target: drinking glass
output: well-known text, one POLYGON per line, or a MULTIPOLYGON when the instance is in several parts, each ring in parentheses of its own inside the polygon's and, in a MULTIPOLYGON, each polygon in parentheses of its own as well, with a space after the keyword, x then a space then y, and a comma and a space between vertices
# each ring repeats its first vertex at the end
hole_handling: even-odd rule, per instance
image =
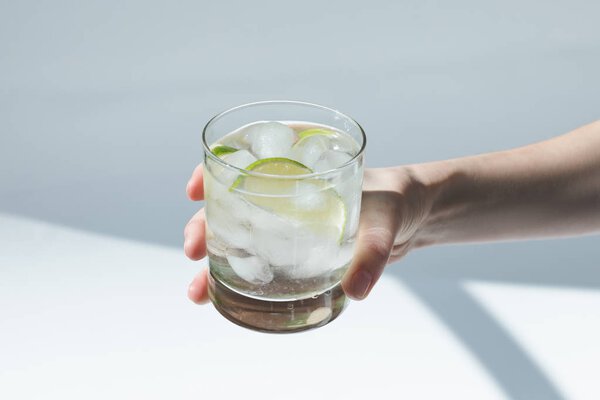
POLYGON ((207 251, 209 260, 209 297, 218 311, 234 323, 253 330, 276 333, 296 332, 322 326, 332 321, 342 312, 347 302, 340 281, 352 258, 359 217, 362 188, 363 157, 366 141, 365 133, 357 122, 339 111, 319 105, 295 101, 263 101, 239 106, 218 114, 207 123, 203 131, 206 228, 207 251), (290 130, 295 140, 287 154, 261 158, 276 148, 275 134, 290 130), (314 169, 306 166, 298 159, 310 161, 314 169), (233 162, 245 158, 248 165, 233 162))

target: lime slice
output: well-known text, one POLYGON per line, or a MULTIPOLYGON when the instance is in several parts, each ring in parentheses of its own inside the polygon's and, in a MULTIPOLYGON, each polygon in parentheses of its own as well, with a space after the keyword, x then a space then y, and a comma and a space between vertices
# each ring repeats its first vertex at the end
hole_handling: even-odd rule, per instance
POLYGON ((311 128, 302 131, 298 133, 298 137, 301 139, 312 136, 319 135, 333 135, 336 133, 333 131, 328 129, 320 128, 311 128))
MULTIPOLYGON (((292 179, 286 180, 280 180, 263 177, 256 177, 240 175, 232 185, 229 190, 237 189, 240 185, 241 189, 256 193, 269 195, 286 194, 291 195, 295 193, 291 191, 295 186, 296 180, 292 179)), ((312 170, 301 163, 291 159, 280 157, 260 159, 247 166, 244 170, 258 172, 263 174, 276 175, 284 175, 288 176, 309 174, 313 172, 312 170)))
POLYGON ((313 172, 311 169, 299 162, 288 158, 280 157, 276 157, 274 158, 270 158, 260 159, 254 162, 247 167, 245 170, 259 172, 265 174, 290 176, 295 175, 302 175, 309 174, 313 172))
POLYGON ((239 150, 237 149, 229 146, 223 145, 217 145, 211 150, 214 155, 218 157, 221 157, 227 154, 233 153, 239 150))
POLYGON ((309 128, 311 129, 304 130, 298 133, 298 140, 294 143, 293 148, 298 148, 299 145, 306 143, 308 138, 318 139, 322 141, 324 140, 323 136, 331 136, 335 134, 335 132, 331 130, 320 128, 309 128))
POLYGON ((289 176, 292 178, 282 179, 245 175, 240 175, 230 188, 230 192, 234 190, 241 192, 248 201, 278 216, 292 221, 307 228, 314 233, 323 236, 334 238, 338 243, 342 240, 346 223, 346 206, 336 191, 330 188, 325 188, 326 182, 317 179, 305 178, 293 179, 293 176, 309 174, 313 172, 310 168, 294 160, 286 158, 267 158, 256 161, 244 169, 250 171, 273 175, 289 176))

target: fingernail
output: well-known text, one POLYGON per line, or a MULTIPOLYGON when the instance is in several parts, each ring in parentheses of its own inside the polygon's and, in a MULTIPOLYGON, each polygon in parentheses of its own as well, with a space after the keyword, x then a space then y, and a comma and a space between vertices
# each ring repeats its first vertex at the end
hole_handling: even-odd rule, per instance
POLYGON ((358 271, 353 277, 351 281, 351 291, 350 296, 354 298, 359 300, 364 299, 370 286, 372 281, 372 277, 370 273, 366 271, 358 271))

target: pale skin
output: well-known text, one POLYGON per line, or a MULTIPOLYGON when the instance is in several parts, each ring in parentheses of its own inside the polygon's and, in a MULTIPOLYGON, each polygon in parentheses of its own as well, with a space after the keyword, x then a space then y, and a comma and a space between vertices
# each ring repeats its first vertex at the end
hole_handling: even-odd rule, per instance
MULTIPOLYGON (((349 297, 359 301, 366 298, 381 275, 386 265, 400 259, 413 249, 441 244, 515 240, 582 235, 600 232, 600 120, 555 138, 515 149, 449 160, 405 166, 365 170, 362 205, 357 243, 353 260, 342 281, 343 289, 349 297)), ((206 257, 204 210, 200 209, 185 226, 185 254, 194 261, 206 257)), ((189 287, 188 296, 194 303, 201 304, 208 302, 207 281, 207 270, 203 269, 193 280, 189 287)), ((200 164, 194 171, 187 186, 188 197, 195 201, 204 200, 203 168, 200 164)))

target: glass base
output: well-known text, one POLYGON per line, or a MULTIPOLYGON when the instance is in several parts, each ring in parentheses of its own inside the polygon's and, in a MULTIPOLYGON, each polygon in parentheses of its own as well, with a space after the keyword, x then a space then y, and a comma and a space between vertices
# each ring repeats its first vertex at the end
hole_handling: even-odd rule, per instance
POLYGON ((236 324, 252 330, 269 333, 294 333, 323 326, 334 320, 343 310, 348 302, 340 284, 318 295, 304 299, 289 301, 275 301, 261 300, 245 296, 230 289, 221 283, 210 272, 208 278, 210 299, 217 310, 225 317, 236 324))

